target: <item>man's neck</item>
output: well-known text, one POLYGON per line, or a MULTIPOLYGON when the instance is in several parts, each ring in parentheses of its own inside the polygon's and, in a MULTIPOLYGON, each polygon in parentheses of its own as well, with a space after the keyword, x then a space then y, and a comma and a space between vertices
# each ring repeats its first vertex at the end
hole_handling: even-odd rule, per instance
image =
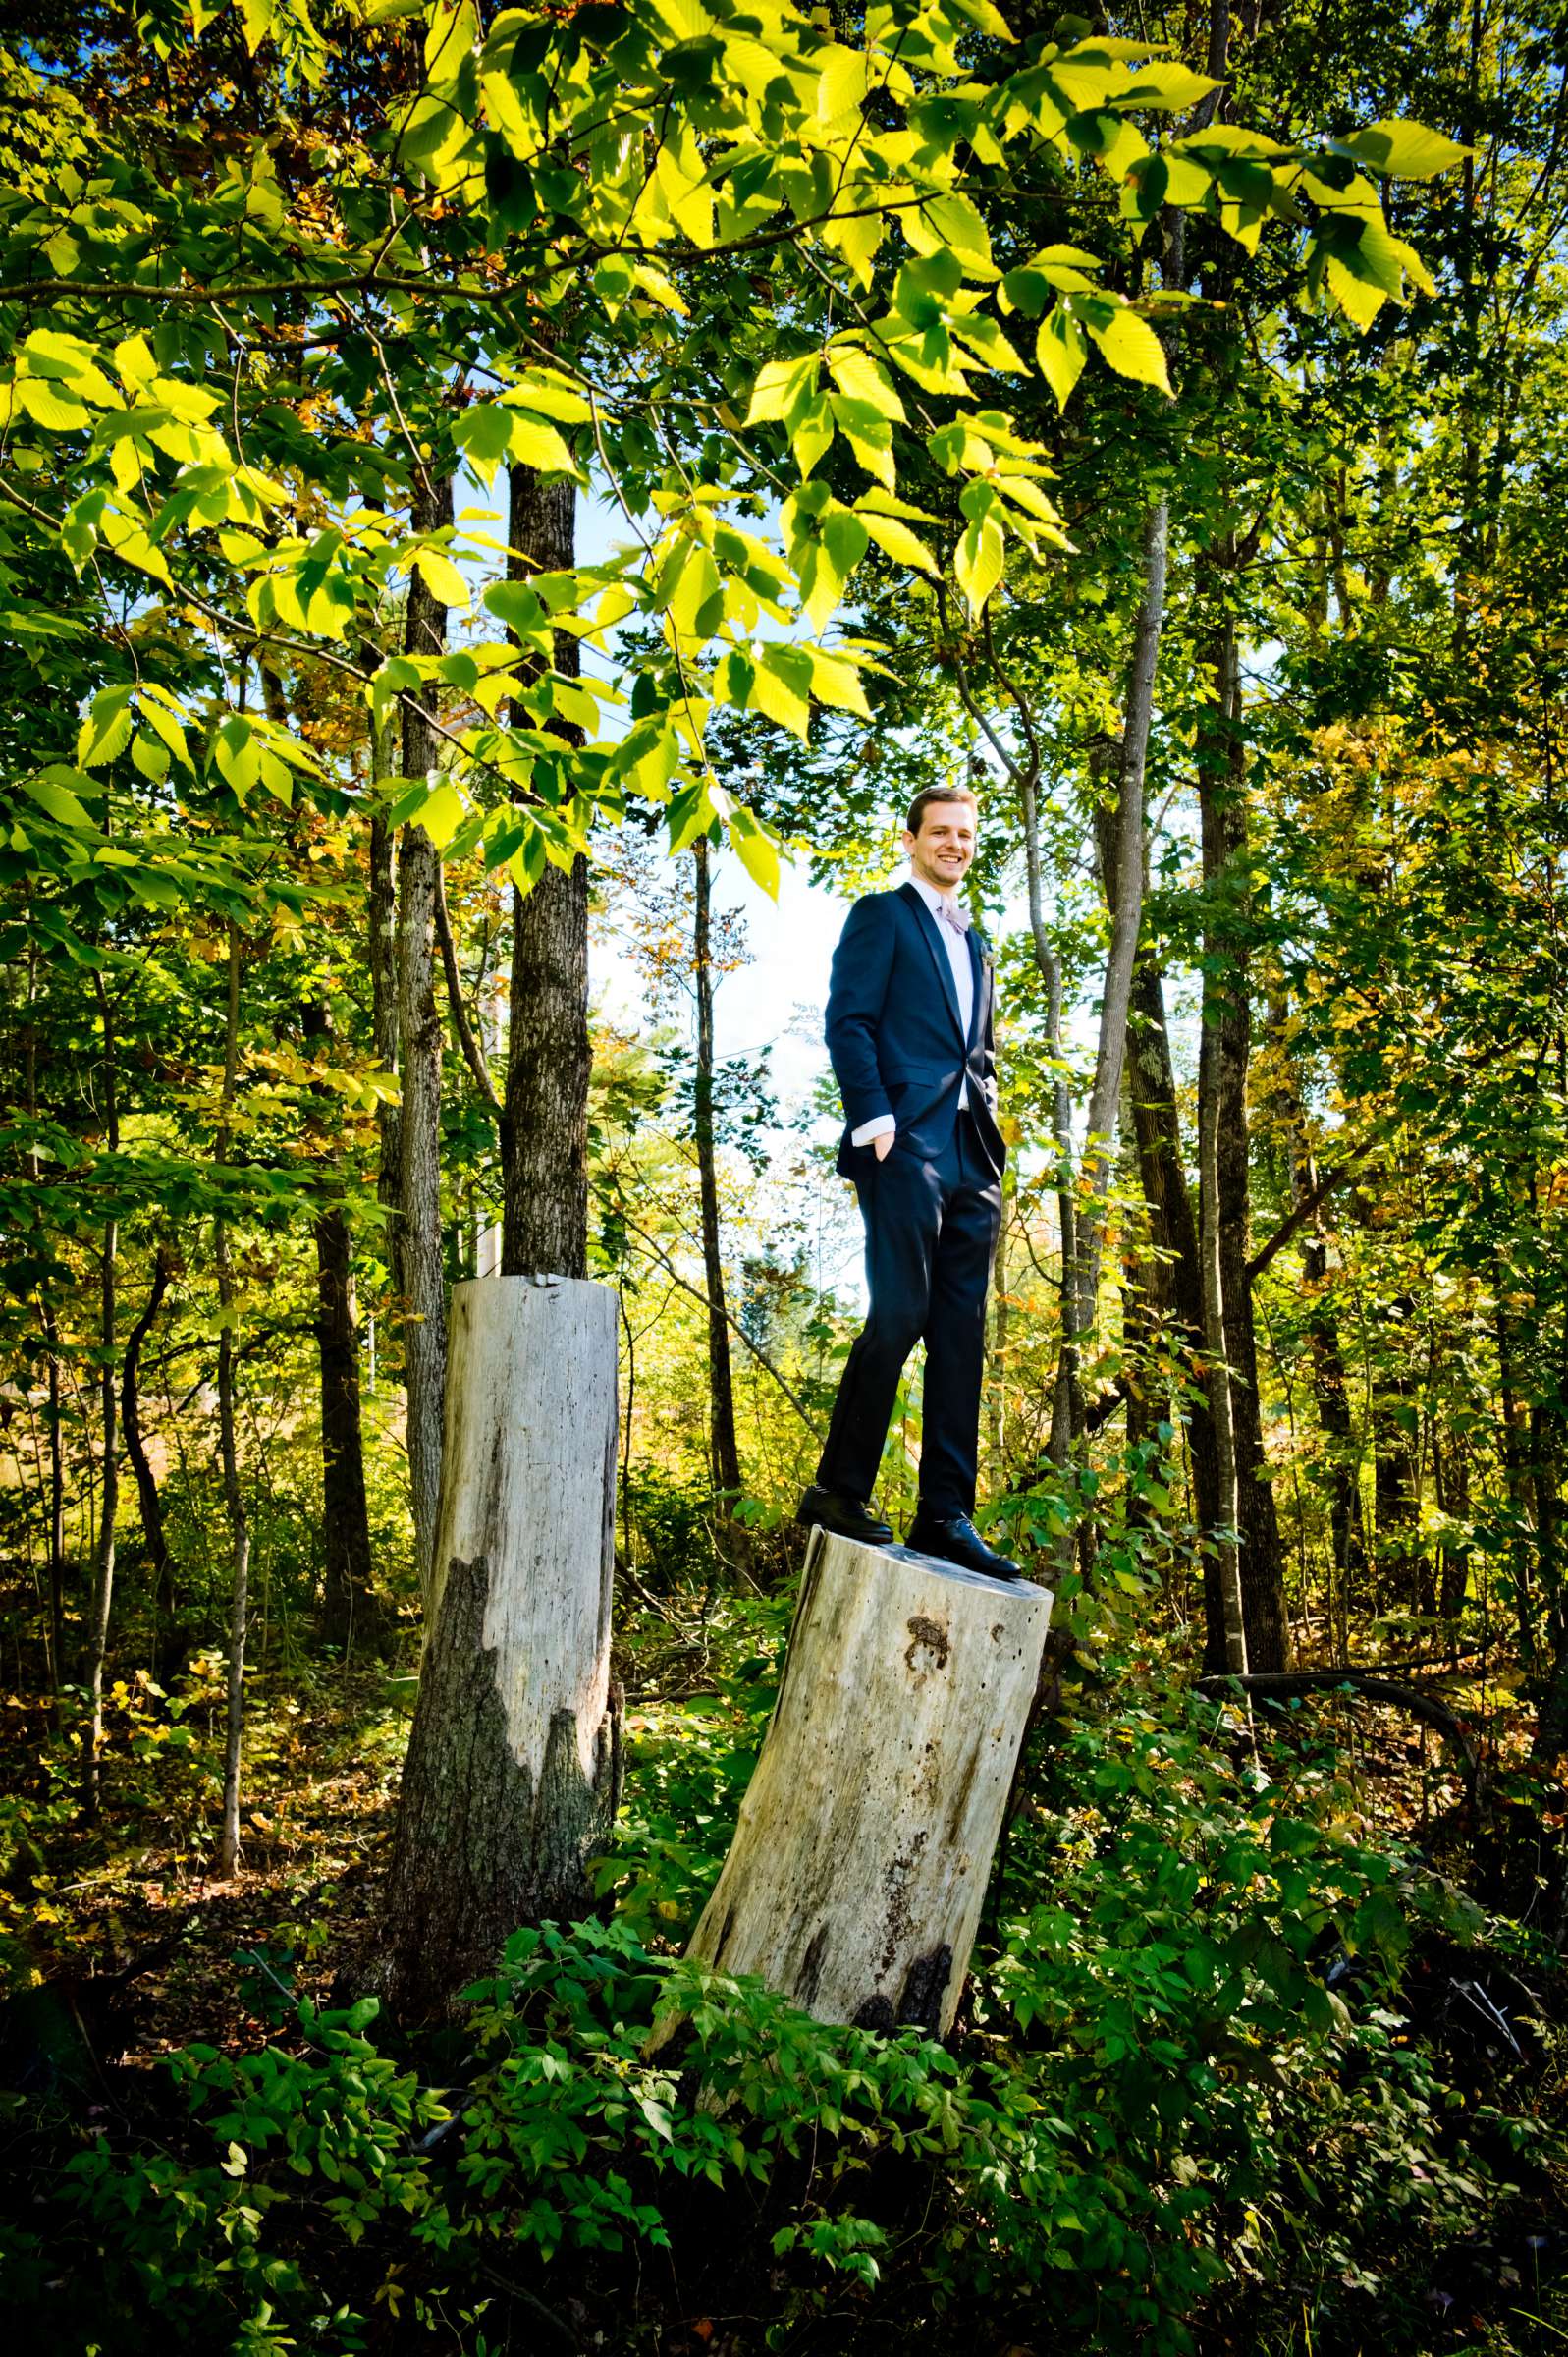
POLYGON ((911 879, 918 887, 945 901, 952 901, 956 899, 956 887, 950 887, 938 883, 916 870, 912 870, 911 879))

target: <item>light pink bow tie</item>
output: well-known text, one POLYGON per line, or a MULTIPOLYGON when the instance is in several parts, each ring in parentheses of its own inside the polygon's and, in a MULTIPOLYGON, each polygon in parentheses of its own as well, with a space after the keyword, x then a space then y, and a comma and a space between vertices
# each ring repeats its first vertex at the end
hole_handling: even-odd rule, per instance
POLYGON ((967 933, 971 924, 971 918, 967 909, 959 903, 944 898, 939 900, 936 912, 941 920, 945 922, 961 937, 967 933))

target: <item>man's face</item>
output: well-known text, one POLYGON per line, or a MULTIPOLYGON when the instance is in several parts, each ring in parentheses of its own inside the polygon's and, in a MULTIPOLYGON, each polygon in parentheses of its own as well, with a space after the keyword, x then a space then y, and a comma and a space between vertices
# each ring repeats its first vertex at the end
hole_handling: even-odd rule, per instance
POLYGON ((928 804, 922 813, 919 834, 904 832, 902 842, 914 875, 939 891, 949 892, 956 888, 972 863, 976 847, 976 810, 969 801, 944 801, 928 804))

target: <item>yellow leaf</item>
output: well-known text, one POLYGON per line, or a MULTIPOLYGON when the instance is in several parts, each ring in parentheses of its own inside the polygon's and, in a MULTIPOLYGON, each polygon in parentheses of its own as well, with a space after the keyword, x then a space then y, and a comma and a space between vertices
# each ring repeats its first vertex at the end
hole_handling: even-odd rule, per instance
POLYGON ((1083 322, 1108 364, 1120 375, 1132 381, 1148 384, 1169 394, 1170 388, 1163 349, 1149 323, 1131 309, 1121 308, 1103 324, 1090 314, 1083 322))
POLYGON ((465 612, 470 602, 468 589, 463 577, 450 558, 441 551, 431 548, 421 548, 414 553, 411 562, 434 600, 443 606, 465 612))

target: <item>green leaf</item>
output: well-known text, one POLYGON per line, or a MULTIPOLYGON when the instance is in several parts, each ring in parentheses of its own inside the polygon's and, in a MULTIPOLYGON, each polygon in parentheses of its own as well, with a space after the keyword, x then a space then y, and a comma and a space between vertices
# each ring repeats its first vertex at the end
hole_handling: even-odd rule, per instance
POLYGON ((436 784, 430 792, 418 821, 438 850, 443 850, 451 844, 465 816, 465 805, 456 787, 448 780, 443 779, 436 784))
POLYGON ((781 873, 781 863, 777 846, 750 812, 736 805, 730 812, 729 823, 730 839, 747 872, 771 900, 777 900, 781 873))
POLYGON ((1111 368, 1125 378, 1171 393, 1164 353, 1153 329, 1139 314, 1127 308, 1117 308, 1107 318, 1088 311, 1081 315, 1089 333, 1111 368))
POLYGON ((1382 120, 1356 133, 1339 143, 1358 160, 1376 171, 1399 178, 1426 180, 1450 169, 1475 151, 1419 123, 1403 120, 1382 120))
POLYGON ((747 703, 805 741, 808 738, 810 711, 807 681, 802 680, 802 650, 770 644, 761 650, 747 703))
POLYGON ((511 415, 510 450, 514 460, 546 474, 578 474, 578 469, 568 445, 554 426, 507 404, 511 415))
POLYGON ((814 351, 799 358, 773 360, 764 365, 755 382, 745 421, 747 425, 786 417, 796 401, 815 385, 820 356, 814 351))
POLYGON ((803 481, 809 477, 818 460, 826 454, 834 439, 835 425, 833 411, 828 397, 818 396, 793 411, 788 429, 791 450, 803 481))
POLYGON ((896 563, 914 568, 934 576, 940 569, 930 552, 913 532, 895 519, 860 510, 865 526, 872 540, 896 563))
POLYGON ((1043 323, 1037 341, 1037 356, 1042 372, 1055 397, 1059 410, 1064 408, 1086 364, 1088 344, 1083 325, 1059 301, 1043 323))
POLYGON ((219 771, 238 798, 242 800, 260 776, 260 756, 251 723, 243 715, 231 715, 221 726, 213 740, 213 759, 219 771))
POLYGON ((991 278, 996 276, 989 234, 982 217, 971 199, 956 192, 926 198, 919 207, 901 216, 906 238, 915 251, 925 256, 949 255, 965 267, 966 276, 991 278))
POLYGON ((986 512, 970 522, 958 544, 954 557, 955 575, 973 616, 978 619, 988 599, 1001 578, 1004 556, 1004 536, 994 512, 986 512))
POLYGON ((93 421, 89 411, 71 389, 40 378, 24 377, 16 380, 14 388, 15 398, 32 421, 51 433, 89 429, 93 421))
POLYGON ((466 611, 470 602, 467 584, 455 564, 443 551, 422 546, 412 554, 411 566, 419 575, 433 599, 450 610, 466 611))
POLYGON ((75 792, 55 781, 47 771, 21 781, 23 790, 51 818, 62 824, 88 829, 93 825, 90 815, 75 792))
POLYGON ((827 356, 830 371, 840 393, 852 402, 866 405, 892 422, 903 421, 906 416, 904 406, 888 370, 880 360, 853 344, 837 342, 829 347, 827 356))
POLYGON ((869 720, 871 716, 856 665, 843 654, 809 645, 798 649, 807 658, 811 695, 824 704, 848 711, 869 720))
POLYGON ((130 740, 132 722, 129 708, 133 690, 129 685, 103 689, 95 696, 79 732, 76 762, 81 769, 90 770, 118 757, 130 740))
POLYGON ((118 409, 121 397, 99 367, 93 349, 76 338, 48 329, 36 329, 27 336, 22 348, 29 374, 65 382, 79 398, 105 409, 118 409))

